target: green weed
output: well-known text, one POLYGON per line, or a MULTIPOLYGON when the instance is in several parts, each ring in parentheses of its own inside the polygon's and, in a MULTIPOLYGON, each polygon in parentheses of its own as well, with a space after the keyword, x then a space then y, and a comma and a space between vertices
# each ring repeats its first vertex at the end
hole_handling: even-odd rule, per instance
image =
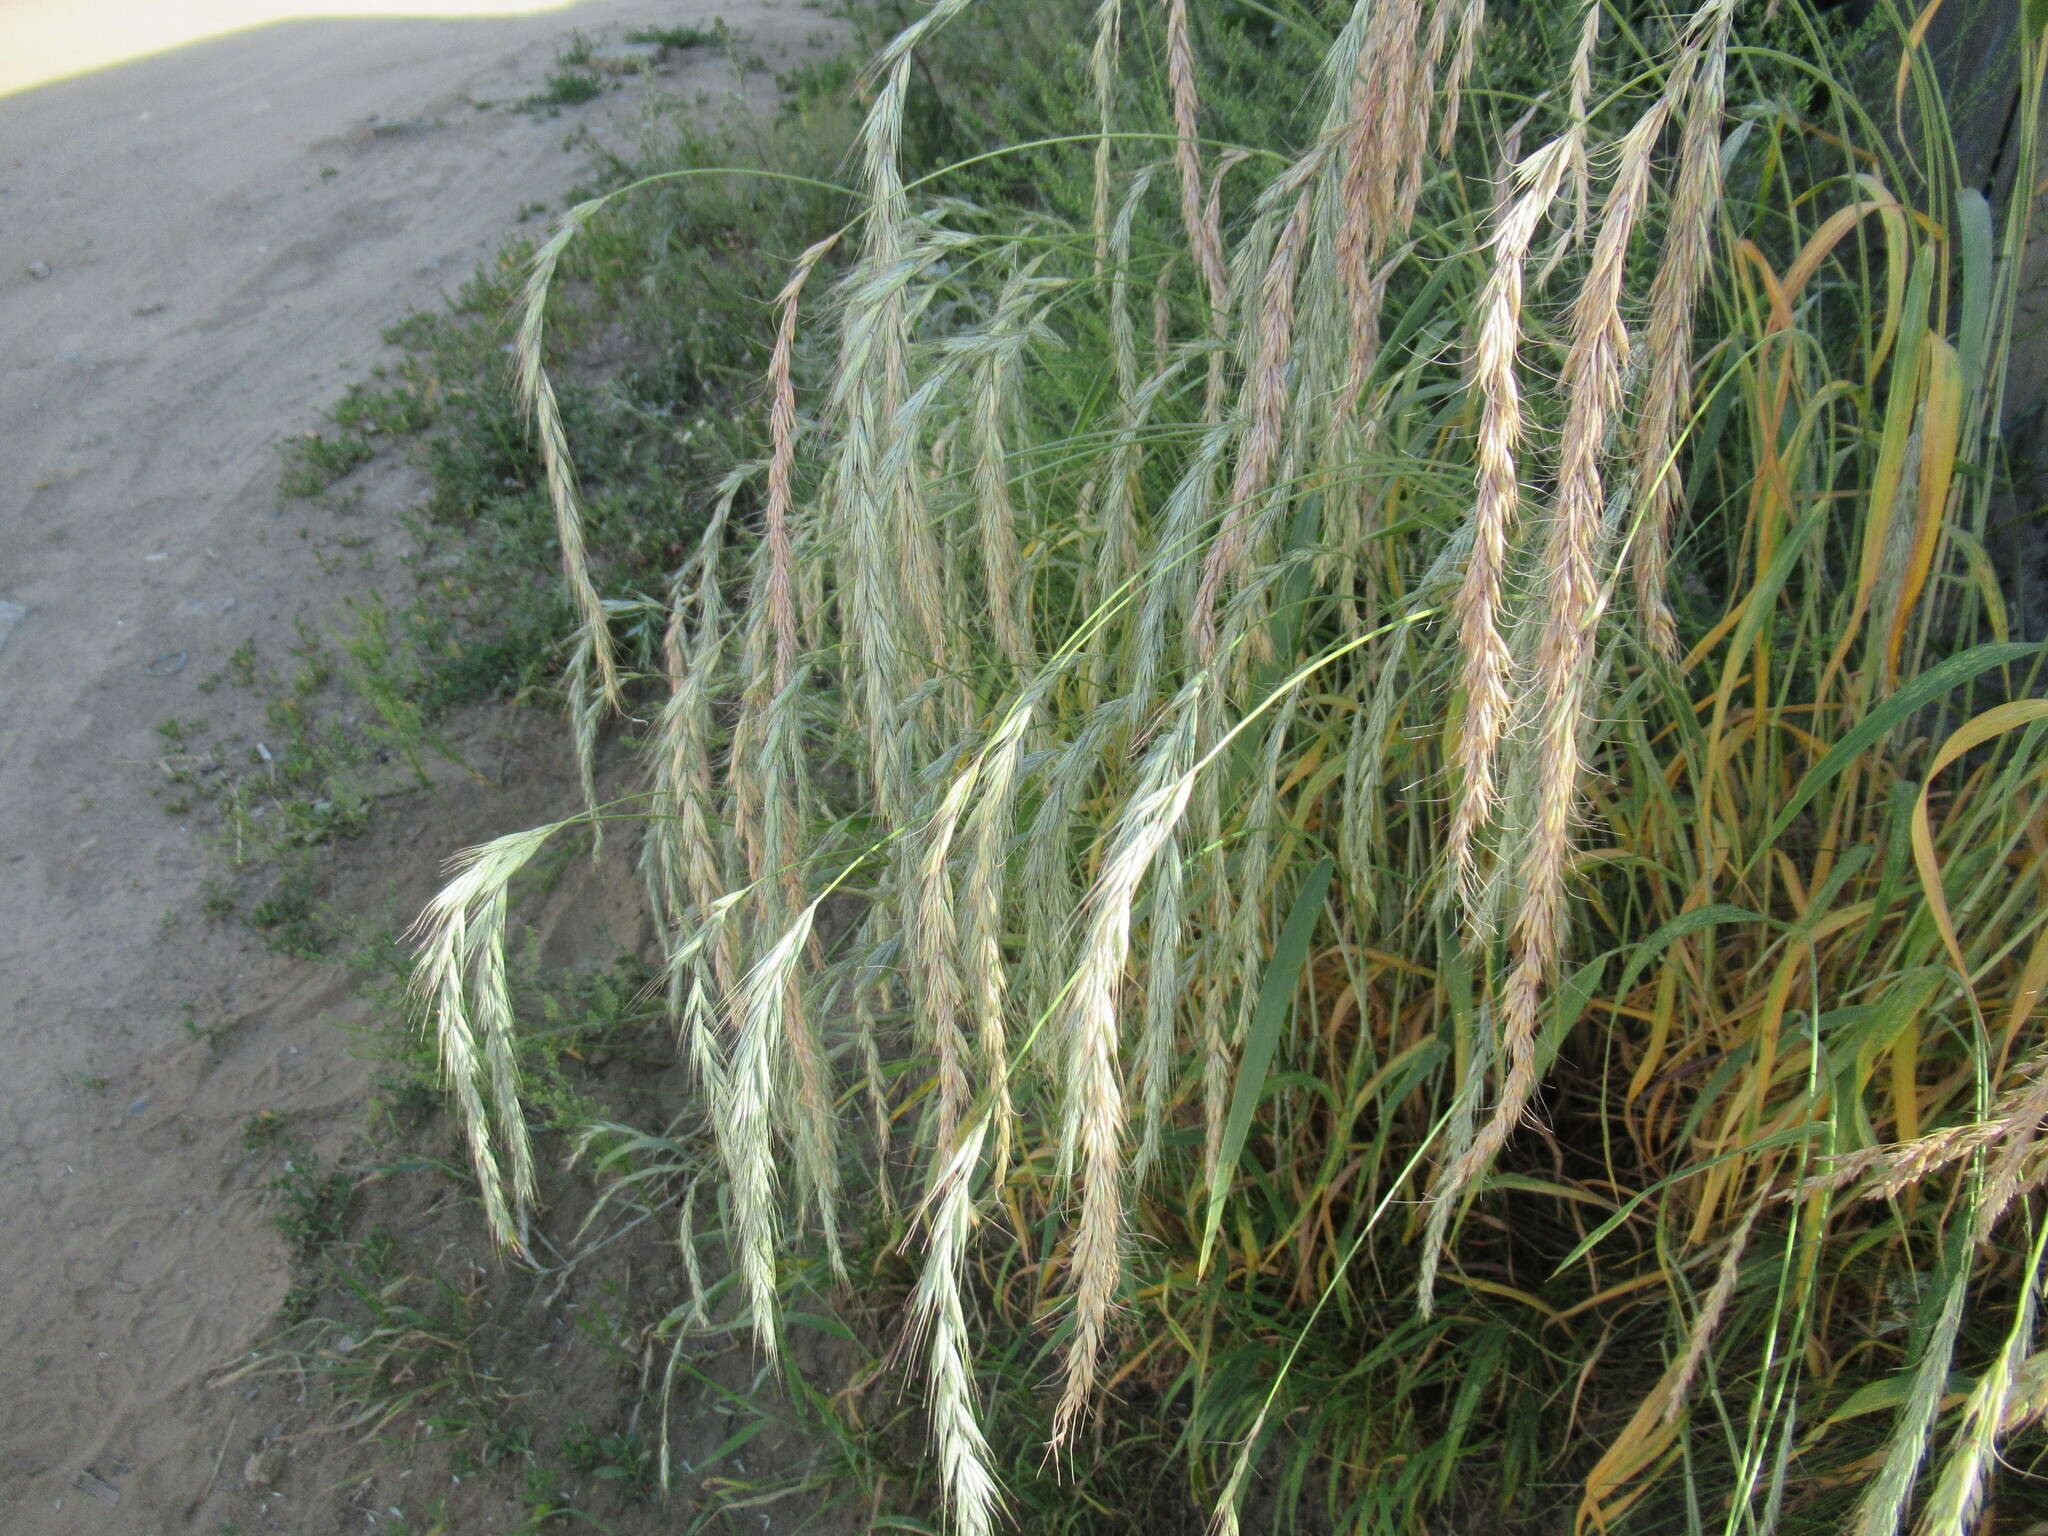
POLYGON ((565 1428, 558 1452, 569 1471, 619 1485, 628 1493, 648 1493, 654 1486, 654 1453, 638 1431, 629 1427, 605 1432, 596 1431, 587 1420, 577 1418, 565 1428))
POLYGON ((416 382, 403 377, 396 383, 383 383, 384 371, 380 369, 373 383, 351 385, 331 410, 331 418, 344 435, 352 434, 365 441, 380 436, 407 438, 423 432, 434 418, 424 391, 416 382))
POLYGON ((375 456, 372 444, 359 433, 345 430, 331 436, 319 433, 308 433, 286 439, 279 448, 282 465, 278 485, 280 495, 291 498, 314 499, 375 456))
POLYGON ((321 909, 318 896, 318 877, 309 861, 300 856, 282 864, 271 890, 251 905, 243 922, 262 936, 267 947, 277 953, 299 959, 320 959, 329 953, 335 937, 331 921, 321 909))
POLYGON ((181 1027, 188 1039, 196 1042, 217 1043, 234 1027, 231 1020, 218 1020, 210 1024, 201 1022, 198 1005, 188 1001, 181 1009, 180 1020, 181 1027))
POLYGON ((528 97, 522 104, 528 110, 554 110, 583 104, 603 94, 605 87, 602 77, 583 69, 565 66, 547 75, 545 90, 528 97))
MULTIPOLYGON (((360 1243, 328 1252, 323 1273, 326 1290, 279 1342, 221 1380, 223 1385, 257 1376, 288 1374, 318 1383, 330 1399, 333 1430, 373 1437, 399 1432, 487 1444, 499 1431, 506 1400, 498 1384, 477 1362, 473 1346, 479 1322, 477 1294, 435 1273, 422 1277, 398 1269, 391 1235, 373 1230, 360 1243)), ((320 1243, 332 1244, 336 1238, 323 1232, 320 1243)))
POLYGON ((162 737, 168 749, 175 754, 187 752, 190 738, 206 731, 206 724, 201 721, 181 721, 175 718, 166 718, 154 727, 157 734, 162 737))
POLYGON ((719 44, 722 40, 722 29, 691 26, 646 26, 630 29, 625 34, 625 41, 631 44, 658 46, 666 50, 682 51, 719 44))
POLYGON ((279 1207, 271 1222, 302 1257, 338 1240, 342 1234, 356 1180, 340 1168, 323 1171, 316 1155, 304 1140, 284 1140, 281 1129, 258 1119, 244 1133, 244 1146, 249 1149, 280 1147, 283 1155, 278 1169, 266 1188, 279 1207))

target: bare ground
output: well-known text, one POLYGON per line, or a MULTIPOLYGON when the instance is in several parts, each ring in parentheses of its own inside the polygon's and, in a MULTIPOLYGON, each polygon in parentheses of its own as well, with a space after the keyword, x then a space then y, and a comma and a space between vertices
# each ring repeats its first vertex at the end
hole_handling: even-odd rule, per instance
MULTIPOLYGON (((212 1384, 266 1332, 290 1284, 290 1259, 267 1218, 242 1130, 257 1110, 279 1111, 334 1144, 352 1133, 365 1078, 335 1022, 356 1010, 345 975, 273 956, 240 927, 207 920, 199 896, 220 853, 161 805, 163 720, 221 715, 197 689, 244 639, 281 652, 301 619, 321 626, 359 578, 312 558, 323 513, 279 507, 275 447, 378 359, 379 329, 455 288, 529 203, 557 205, 588 159, 563 147, 572 127, 627 138, 644 81, 558 119, 504 109, 539 87, 569 32, 706 20, 652 0, 585 0, 544 15, 486 20, 293 21, 258 27, 0 98, 0 603, 0 1036, 9 1070, 0 1091, 0 1382, 0 1530, 23 1531, 361 1530, 378 1512, 316 1478, 248 1483, 244 1461, 277 1431, 275 1392, 212 1384)), ((394 797, 373 836, 347 853, 342 882, 358 902, 417 903, 446 851, 561 808, 571 793, 558 765, 517 721, 477 720, 467 745, 509 788, 394 797)), ((357 517, 360 555, 395 556, 414 479, 390 467, 372 475, 357 517)), ((717 11, 774 64, 813 38, 819 18, 794 6, 723 4, 717 11)), ((718 58, 690 54, 661 88, 724 93, 731 78, 718 58)), ((0 57, 51 8, 0 0, 0 57)), ((126 2, 97 8, 106 26, 121 26, 126 2)))

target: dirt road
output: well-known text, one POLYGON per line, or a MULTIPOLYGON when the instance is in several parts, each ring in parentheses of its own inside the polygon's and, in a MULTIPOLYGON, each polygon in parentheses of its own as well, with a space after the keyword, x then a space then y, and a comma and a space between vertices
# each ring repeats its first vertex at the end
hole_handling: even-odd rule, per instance
MULTIPOLYGON (((322 1015, 344 996, 332 976, 278 959, 197 909, 214 853, 154 798, 163 719, 205 714, 197 687, 245 637, 281 653, 297 617, 325 617, 334 595, 275 495, 277 438, 317 425, 318 411, 379 357, 379 328, 456 287, 532 202, 556 206, 588 158, 562 148, 571 127, 628 137, 644 81, 558 119, 504 107, 539 88, 570 32, 709 20, 709 1, 596 0, 500 19, 282 21, 91 69, 161 37, 165 0, 0 0, 0 175, 0 1054, 0 1530, 146 1532, 220 1529, 209 1491, 241 1465, 234 1403, 204 1380, 261 1333, 289 1282, 283 1254, 241 1176, 240 1128, 255 1109, 345 1113, 360 1077, 322 1015), (68 80, 26 84, 24 59, 37 49, 68 80)), ((772 63, 821 25, 812 11, 717 6, 772 63)), ((693 53, 660 83, 664 90, 727 90, 727 65, 693 53)), ((244 23, 285 5, 215 0, 213 25, 244 23)), ((400 488, 365 505, 373 539, 389 539, 400 488)))

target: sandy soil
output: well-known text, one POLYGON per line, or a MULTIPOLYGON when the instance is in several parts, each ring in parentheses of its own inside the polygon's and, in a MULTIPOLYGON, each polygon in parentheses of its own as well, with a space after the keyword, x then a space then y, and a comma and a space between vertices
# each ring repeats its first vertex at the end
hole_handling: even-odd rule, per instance
MULTIPOLYGON (((0 784, 0 1296, 0 1531, 215 1532, 251 1426, 236 1398, 207 1379, 261 1335, 289 1284, 288 1264, 250 1183, 240 1130, 258 1108, 341 1123, 362 1087, 330 1015, 348 1008, 345 977, 270 956, 238 928, 205 920, 198 897, 218 855, 155 799, 163 719, 219 714, 197 687, 244 638, 279 656, 299 618, 324 619, 343 583, 309 559, 307 512, 279 508, 274 448, 379 358, 379 328, 457 286, 531 202, 556 204, 586 163, 562 144, 572 127, 627 137, 644 82, 557 119, 502 108, 539 87, 568 33, 725 17, 773 62, 818 31, 817 14, 800 8, 589 0, 542 14, 484 20, 287 20, 0 95, 0 784)), ((82 11, 112 32, 159 1, 0 0, 0 60, 59 33, 86 64, 97 60, 82 11)), ((414 825, 384 839, 407 888, 461 837, 523 824, 528 813, 502 804, 477 811, 475 826, 414 825)), ((378 480, 360 511, 375 547, 399 548, 394 517, 414 487, 402 472, 378 480)), ((729 78, 717 58, 691 55, 662 80, 662 89, 723 91, 729 78)), ((334 1529, 279 1512, 266 1529, 334 1529)))

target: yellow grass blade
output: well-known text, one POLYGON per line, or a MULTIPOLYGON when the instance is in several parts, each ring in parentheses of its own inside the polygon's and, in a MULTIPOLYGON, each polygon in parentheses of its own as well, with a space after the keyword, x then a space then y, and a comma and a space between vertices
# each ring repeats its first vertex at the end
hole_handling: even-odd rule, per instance
POLYGON ((1930 821, 1929 798, 1934 779, 1948 766, 1974 748, 1998 736, 2038 720, 2048 719, 2048 700, 2018 700, 1986 710, 1950 736, 1930 764, 1915 805, 1911 826, 1911 845, 1922 888, 1937 929, 1964 985, 1970 986, 1970 968, 1954 925, 1943 884, 1930 821))
POLYGON ((1942 338, 1930 337, 1925 363, 1926 384, 1920 422, 1921 448, 1916 525, 1902 590, 1887 637, 1885 656, 1885 679, 1888 687, 1896 684, 1898 655, 1908 620, 1927 579, 1947 510, 1961 426, 1964 385, 1956 350, 1942 338))

